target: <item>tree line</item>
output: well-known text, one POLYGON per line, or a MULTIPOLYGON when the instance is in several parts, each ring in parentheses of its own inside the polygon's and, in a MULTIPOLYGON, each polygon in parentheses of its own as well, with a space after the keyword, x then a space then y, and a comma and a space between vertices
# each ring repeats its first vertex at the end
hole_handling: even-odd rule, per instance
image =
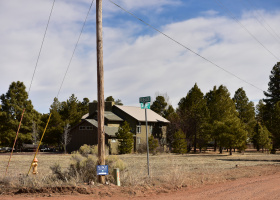
MULTIPOLYGON (((273 153, 280 145, 280 63, 277 63, 272 69, 268 86, 268 90, 264 94, 266 98, 259 101, 256 107, 248 98, 243 88, 239 88, 231 99, 228 89, 224 85, 216 86, 204 95, 196 84, 190 89, 185 97, 181 98, 175 110, 168 102, 168 96, 159 94, 151 105, 151 109, 170 121, 167 131, 167 144, 175 153, 184 153, 192 150, 196 152, 198 148, 200 151, 211 145, 217 150, 222 152, 224 148, 229 149, 230 153, 236 149, 243 151, 246 147, 248 143, 252 143, 259 150, 270 149, 273 153)), ((12 82, 6 94, 1 94, 0 117, 0 146, 12 146, 16 134, 23 110, 25 109, 25 113, 19 133, 16 148, 20 148, 23 143, 36 143, 41 136, 46 125, 49 115, 37 112, 28 98, 25 85, 22 82, 12 82)), ((53 113, 44 137, 43 143, 55 146, 62 146, 65 127, 72 127, 79 123, 82 116, 88 113, 89 98, 84 98, 80 102, 73 93, 67 100, 60 102, 56 97, 50 107, 50 113, 53 113)), ((113 101, 117 104, 122 105, 121 100, 108 96, 105 101, 113 101)))
POLYGON ((167 118, 170 122, 167 132, 167 142, 172 151, 178 153, 184 153, 192 150, 196 152, 198 148, 200 151, 212 145, 215 151, 218 149, 222 153, 223 149, 228 149, 231 155, 234 148, 240 151, 244 151, 248 144, 252 143, 257 150, 270 150, 273 154, 280 146, 280 61, 272 69, 268 86, 268 91, 263 94, 267 97, 259 101, 255 108, 253 101, 249 100, 243 88, 239 88, 231 99, 228 89, 224 85, 216 86, 204 95, 196 84, 190 89, 186 96, 179 101, 176 111, 166 102, 164 96, 157 96, 151 107, 152 110, 167 118))

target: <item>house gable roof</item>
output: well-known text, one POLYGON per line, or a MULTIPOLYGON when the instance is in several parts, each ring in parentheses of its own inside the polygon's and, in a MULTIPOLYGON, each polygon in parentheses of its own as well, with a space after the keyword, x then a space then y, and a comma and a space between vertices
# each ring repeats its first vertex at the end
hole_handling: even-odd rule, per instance
MULTIPOLYGON (((116 134, 118 131, 118 127, 109 127, 104 125, 105 129, 105 133, 110 136, 116 136, 116 134)), ((96 120, 92 119, 85 119, 85 121, 89 122, 89 123, 98 128, 98 122, 96 120)))
POLYGON ((114 112, 109 111, 105 111, 104 114, 104 116, 107 120, 112 121, 121 121, 119 122, 125 121, 123 119, 113 113, 114 112))
MULTIPOLYGON (((145 109, 141 109, 140 107, 127 106, 113 105, 116 107, 129 115, 137 120, 141 122, 144 122, 145 120, 145 109)), ((155 112, 149 109, 147 109, 147 121, 150 122, 159 122, 170 123, 169 121, 161 116, 155 112)))
MULTIPOLYGON (((112 112, 110 111, 105 111, 104 114, 104 118, 108 120, 109 121, 114 121, 123 122, 124 120, 112 112)), ((95 115, 96 116, 97 116, 97 112, 93 113, 91 115, 88 113, 83 116, 82 119, 93 119, 95 115)))

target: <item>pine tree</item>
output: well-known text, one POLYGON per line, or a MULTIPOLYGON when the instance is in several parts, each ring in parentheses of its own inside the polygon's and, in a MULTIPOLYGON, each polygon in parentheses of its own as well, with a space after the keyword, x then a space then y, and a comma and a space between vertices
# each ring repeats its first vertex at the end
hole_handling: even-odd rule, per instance
POLYGON ((262 126, 260 122, 256 123, 256 124, 254 129, 255 133, 252 140, 254 145, 257 148, 258 152, 261 148, 263 153, 264 149, 268 149, 270 150, 272 148, 271 133, 267 130, 265 126, 262 126))
POLYGON ((77 98, 73 93, 66 102, 62 102, 61 104, 61 108, 59 112, 59 113, 64 122, 65 121, 67 120, 71 127, 72 127, 78 123, 80 122, 81 118, 83 115, 83 114, 81 110, 79 110, 78 104, 79 106, 79 102, 77 98))
POLYGON ((119 128, 117 133, 116 134, 117 138, 119 141, 119 145, 118 149, 120 154, 132 153, 130 152, 132 151, 134 142, 133 137, 133 133, 130 132, 130 128, 129 123, 125 121, 123 125, 120 127, 119 128))
POLYGON ((257 122, 261 122, 263 125, 264 121, 265 109, 265 105, 263 101, 264 100, 259 100, 258 104, 256 106, 256 118, 257 122))
POLYGON ((264 93, 266 97, 266 99, 264 99, 265 104, 262 115, 263 120, 265 125, 273 137, 273 149, 280 147, 280 141, 279 136, 280 138, 279 127, 279 122, 280 124, 279 117, 279 106, 277 105, 280 100, 280 62, 278 62, 273 68, 271 72, 269 84, 268 82, 268 91, 264 93))
POLYGON ((270 124, 270 129, 268 130, 272 133, 273 137, 273 142, 274 148, 276 148, 280 146, 280 101, 278 101, 275 105, 272 111, 272 116, 273 116, 268 124, 270 124))
MULTIPOLYGON (((186 125, 186 136, 191 145, 192 144, 193 144, 194 150, 195 153, 196 151, 198 141, 200 141, 200 145, 204 143, 205 145, 208 141, 203 142, 204 138, 202 136, 207 132, 203 132, 203 127, 207 124, 209 117, 209 112, 207 107, 207 103, 205 99, 203 94, 196 84, 195 84, 193 88, 189 91, 186 97, 181 99, 178 105, 179 105, 178 112, 181 118, 186 120, 183 122, 185 127, 186 125)), ((205 139, 207 138, 206 136, 205 139)))
POLYGON ((182 154, 187 153, 187 144, 186 137, 182 130, 178 130, 180 131, 175 132, 173 138, 172 148, 173 148, 172 152, 175 153, 182 154))
POLYGON ((87 98, 83 98, 83 101, 82 102, 78 102, 78 109, 81 114, 81 116, 82 116, 88 113, 89 111, 89 104, 90 100, 87 98))
POLYGON ((116 106, 117 105, 123 105, 123 104, 120 99, 115 100, 112 96, 108 96, 105 100, 105 101, 110 102, 114 102, 116 106))
POLYGON ((26 88, 23 82, 18 81, 16 82, 12 82, 6 94, 2 94, 0 98, 2 103, 1 108, 1 115, 2 119, 0 123, 1 125, 0 140, 3 145, 12 146, 14 139, 16 135, 23 111, 25 109, 24 115, 21 126, 18 136, 16 148, 20 147, 22 143, 32 143, 32 127, 33 121, 38 122, 40 119, 40 115, 33 107, 31 100, 28 100, 28 95, 26 91, 26 88))
POLYGON ((238 116, 240 119, 245 125, 247 130, 250 137, 252 137, 254 131, 254 127, 256 122, 255 117, 255 113, 254 104, 253 102, 249 102, 249 100, 243 88, 239 88, 235 93, 233 100, 235 101, 236 109, 238 113, 238 116))
POLYGON ((237 148, 244 149, 246 144, 247 136, 247 132, 243 123, 238 117, 238 113, 236 110, 234 102, 230 97, 230 94, 225 86, 221 85, 217 90, 215 86, 213 90, 206 94, 207 104, 210 111, 211 120, 210 121, 212 125, 211 131, 212 133, 212 137, 216 144, 220 145, 220 153, 222 153, 222 148, 225 147, 230 149, 230 155, 232 148, 237 148))
POLYGON ((280 102, 280 62, 278 62, 273 68, 271 72, 269 84, 268 82, 268 91, 266 92, 264 92, 264 95, 268 98, 264 99, 264 101, 265 103, 269 105, 275 105, 279 100, 280 102))
POLYGON ((109 96, 104 100, 107 101, 115 102, 114 98, 112 96, 109 96))
POLYGON ((152 110, 162 116, 164 116, 166 109, 167 105, 168 105, 163 96, 157 96, 155 101, 153 102, 151 106, 151 110, 152 110))
POLYGON ((172 105, 168 105, 167 109, 164 111, 163 116, 164 118, 169 119, 170 115, 172 115, 175 111, 172 105))
MULTIPOLYGON (((61 138, 63 133, 64 127, 64 125, 66 125, 62 119, 60 114, 59 113, 61 109, 61 104, 56 97, 54 100, 51 106, 50 107, 50 113, 52 114, 45 134, 43 140, 42 140, 44 144, 59 145, 61 142, 61 138)), ((43 131, 46 125, 49 118, 49 114, 44 114, 42 117, 41 131, 39 132, 43 133, 43 131)), ((41 134, 40 137, 42 136, 41 134)))

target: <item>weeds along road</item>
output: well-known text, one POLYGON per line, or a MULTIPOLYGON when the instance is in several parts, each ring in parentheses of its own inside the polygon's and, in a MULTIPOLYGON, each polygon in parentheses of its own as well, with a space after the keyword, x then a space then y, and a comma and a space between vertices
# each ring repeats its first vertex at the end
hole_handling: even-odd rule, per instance
POLYGON ((233 181, 227 181, 223 183, 215 184, 211 185, 207 185, 197 188, 188 188, 174 192, 156 194, 152 192, 152 191, 146 194, 138 196, 126 196, 120 191, 115 191, 114 195, 106 195, 106 191, 103 196, 85 195, 78 194, 76 195, 62 195, 56 194, 48 196, 43 197, 37 196, 20 195, 8 196, 0 196, 0 200, 11 200, 9 199, 18 200, 16 199, 29 200, 33 199, 40 200, 89 200, 94 199, 113 200, 111 199, 120 200, 126 199, 147 200, 155 199, 160 200, 184 200, 188 199, 193 200, 209 200, 234 200, 238 199, 241 200, 245 199, 264 200, 273 200, 280 199, 280 172, 276 172, 278 173, 272 175, 262 176, 250 178, 244 178, 233 181))

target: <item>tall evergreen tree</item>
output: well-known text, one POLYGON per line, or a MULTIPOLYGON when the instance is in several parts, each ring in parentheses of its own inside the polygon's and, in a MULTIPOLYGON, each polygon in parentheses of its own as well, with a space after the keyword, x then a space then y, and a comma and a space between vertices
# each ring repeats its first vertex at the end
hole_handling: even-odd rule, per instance
POLYGON ((172 105, 168 105, 167 109, 164 111, 163 117, 167 119, 169 119, 170 115, 172 115, 175 111, 172 105))
POLYGON ((278 62, 273 68, 269 77, 270 80, 268 84, 268 91, 263 93, 267 98, 263 101, 268 105, 275 105, 279 100, 280 102, 280 62, 278 62))
POLYGON ((270 150, 272 148, 271 133, 267 130, 265 126, 262 126, 260 122, 257 122, 254 128, 254 132, 253 141, 252 139, 254 146, 257 148, 258 152, 261 148, 263 153, 264 149, 266 149, 270 150))
POLYGON ((119 148, 119 153, 122 154, 131 153, 131 150, 132 152, 134 142, 133 137, 133 133, 130 132, 130 127, 129 123, 125 121, 123 125, 119 127, 118 132, 116 134, 117 138, 119 141, 119 145, 118 150, 119 148))
POLYGON ((166 137, 168 146, 170 151, 172 150, 172 144, 174 141, 174 133, 180 130, 181 123, 181 119, 177 113, 175 112, 174 112, 169 115, 168 119, 170 122, 168 126, 167 125, 166 137))
POLYGON ((37 122, 40 118, 40 115, 33 107, 31 100, 28 100, 28 95, 26 91, 26 88, 23 82, 18 81, 16 82, 12 82, 6 94, 2 94, 0 98, 2 103, 1 108, 1 115, 2 119, 0 123, 1 125, 0 139, 3 145, 12 146, 14 139, 16 135, 23 111, 25 109, 24 115, 21 126, 18 136, 16 148, 20 147, 22 143, 32 143, 32 127, 33 121, 37 122))
POLYGON ((157 96, 155 100, 152 104, 151 106, 151 110, 152 110, 162 116, 164 116, 166 109, 167 105, 168 105, 163 96, 157 96))
MULTIPOLYGON (((186 135, 188 140, 190 144, 193 144, 194 150, 195 153, 196 151, 198 140, 202 141, 205 138, 203 137, 205 133, 203 128, 208 121, 209 117, 209 112, 207 107, 207 103, 205 99, 203 94, 196 84, 195 84, 193 88, 189 91, 186 97, 181 99, 178 105, 179 105, 178 110, 180 116, 185 115, 181 118, 186 119, 185 123, 187 126, 186 135)), ((204 142, 207 143, 208 141, 204 142)), ((202 142, 199 143, 202 144, 202 142)))
POLYGON ((273 143, 274 149, 280 147, 280 101, 278 101, 275 105, 272 111, 272 117, 270 121, 270 123, 266 123, 270 125, 270 127, 269 131, 272 133, 273 137, 273 143))
POLYGON ((266 97, 266 99, 264 99, 265 104, 262 115, 263 115, 263 119, 264 123, 273 137, 273 149, 280 147, 280 138, 279 140, 280 135, 278 130, 280 121, 279 122, 278 115, 278 108, 279 106, 277 105, 280 100, 280 62, 278 62, 272 69, 271 74, 269 77, 270 80, 268 84, 268 91, 263 93, 266 97))
MULTIPOLYGON (((222 154, 222 148, 225 147, 230 149, 237 148, 244 149, 246 144, 247 136, 247 132, 243 123, 238 117, 238 113, 236 110, 234 102, 230 97, 230 94, 225 86, 221 85, 217 90, 215 86, 213 90, 206 94, 205 98, 207 99, 207 104, 210 111, 210 115, 212 127, 211 130, 212 134, 212 138, 220 147, 220 151, 222 154)), ((231 155, 231 150, 230 153, 231 155)))
POLYGON ((254 127, 256 123, 255 116, 255 112, 254 103, 250 101, 249 100, 247 96, 245 90, 244 92, 243 88, 239 88, 235 93, 233 100, 235 101, 236 109, 238 113, 238 116, 240 119, 245 125, 247 130, 250 137, 252 137, 254 131, 254 127))
MULTIPOLYGON (((42 142, 45 144, 55 145, 59 145, 61 142, 61 138, 63 133, 64 127, 64 123, 59 113, 61 109, 61 104, 56 97, 54 100, 51 106, 50 107, 50 113, 52 114, 42 142)), ((44 114, 42 117, 42 125, 41 123, 42 130, 39 132, 43 133, 43 130, 45 127, 49 118, 49 114, 44 114)), ((41 134, 40 137, 42 136, 41 134)))
POLYGON ((89 111, 89 104, 90 100, 87 98, 83 98, 83 101, 82 102, 78 102, 78 109, 82 116, 88 113, 89 111))
POLYGON ((3 142, 2 139, 1 141, 2 137, 1 134, 4 130, 4 122, 3 124, 4 120, 5 122, 4 113, 1 108, 1 103, 0 105, 0 138, 1 136, 0 143, 1 147, 3 142))
POLYGON ((63 120, 65 121, 67 120, 71 127, 72 127, 78 123, 79 123, 83 114, 81 110, 79 110, 79 102, 77 98, 73 93, 66 102, 62 102, 61 105, 60 114, 63 120))
POLYGON ((265 107, 265 105, 263 101, 264 100, 259 100, 258 104, 256 106, 256 118, 257 122, 261 122, 263 125, 264 123, 265 107))

